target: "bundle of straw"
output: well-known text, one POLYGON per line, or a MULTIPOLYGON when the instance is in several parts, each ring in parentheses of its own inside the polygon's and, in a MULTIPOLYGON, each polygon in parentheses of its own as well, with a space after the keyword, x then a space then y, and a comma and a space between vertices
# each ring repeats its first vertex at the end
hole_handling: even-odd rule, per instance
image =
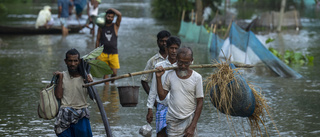
MULTIPOLYGON (((237 96, 241 96, 238 92, 241 83, 236 79, 235 74, 240 75, 237 69, 230 68, 229 63, 225 62, 221 62, 217 67, 216 71, 206 80, 207 85, 206 86, 206 95, 211 94, 210 96, 211 101, 218 111, 222 112, 222 113, 226 114, 227 120, 231 119, 232 113, 234 112, 233 108, 236 95, 237 96), (216 92, 212 92, 213 89, 216 92)), ((260 123, 263 125, 267 135, 268 135, 267 130, 264 123, 266 116, 265 111, 271 118, 271 116, 268 110, 270 108, 267 104, 266 100, 262 94, 256 90, 255 90, 254 86, 249 84, 249 86, 254 96, 255 100, 255 106, 254 111, 251 116, 245 117, 249 124, 252 136, 260 135, 262 136, 261 128, 260 127, 260 123)), ((246 129, 243 127, 244 131, 246 129)), ((273 121, 274 126, 276 127, 273 121)))

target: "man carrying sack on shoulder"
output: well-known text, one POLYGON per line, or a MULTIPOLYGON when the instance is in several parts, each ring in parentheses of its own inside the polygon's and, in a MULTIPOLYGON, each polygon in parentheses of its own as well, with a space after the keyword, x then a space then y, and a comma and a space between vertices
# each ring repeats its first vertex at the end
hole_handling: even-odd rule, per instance
MULTIPOLYGON (((66 57, 64 60, 67 66, 68 70, 69 71, 57 72, 54 73, 58 76, 58 83, 55 89, 55 95, 58 100, 61 100, 61 106, 60 108, 54 124, 54 130, 58 137, 92 137, 92 133, 90 124, 89 119, 89 113, 87 100, 88 94, 87 88, 83 88, 82 86, 84 83, 84 79, 79 72, 80 56, 79 52, 75 49, 67 50, 66 57)), ((90 73, 87 77, 89 82, 93 81, 90 73)))

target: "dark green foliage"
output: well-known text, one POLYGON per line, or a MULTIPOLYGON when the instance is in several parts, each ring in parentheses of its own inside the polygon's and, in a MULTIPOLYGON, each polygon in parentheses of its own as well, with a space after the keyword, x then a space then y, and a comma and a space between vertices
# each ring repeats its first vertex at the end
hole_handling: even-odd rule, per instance
POLYGON ((102 77, 105 75, 112 74, 113 72, 109 66, 108 65, 108 64, 100 60, 96 60, 95 58, 96 58, 101 54, 103 50, 103 46, 100 46, 92 51, 88 54, 83 56, 82 58, 88 63, 90 64, 91 68, 91 73, 93 77, 101 78, 102 77))
POLYGON ((181 15, 183 10, 185 9, 187 11, 191 11, 194 7, 193 3, 187 0, 169 0, 171 1, 165 0, 153 0, 151 4, 153 9, 152 10, 153 15, 157 18, 166 19, 181 19, 181 15))
POLYGON ((276 39, 269 38, 266 40, 266 44, 267 44, 274 41, 276 39))
POLYGON ((7 13, 7 9, 5 5, 2 3, 0 3, 0 15, 3 15, 7 13))
MULTIPOLYGON (((272 10, 276 10, 276 11, 280 10, 281 4, 281 0, 239 0, 236 2, 236 6, 240 7, 244 6, 248 7, 263 8, 272 8, 272 10)), ((293 6, 291 5, 295 6, 297 5, 295 1, 293 0, 286 0, 286 8, 288 8, 288 6, 293 6)))
POLYGON ((93 77, 101 78, 105 75, 112 74, 113 72, 109 66, 104 62, 100 60, 91 60, 87 63, 89 63, 91 67, 91 73, 93 77))
MULTIPOLYGON (((169 0, 171 1, 165 0, 153 0, 151 4, 152 8, 152 12, 154 16, 155 17, 161 19, 172 19, 174 20, 179 19, 180 21, 183 10, 187 11, 186 12, 185 17, 187 21, 188 19, 188 14, 191 13, 192 9, 196 10, 195 4, 195 0, 169 0)), ((203 4, 203 8, 207 7, 205 6, 210 6, 214 13, 217 9, 217 7, 215 7, 214 3, 216 3, 219 5, 220 5, 222 0, 202 0, 203 4)))

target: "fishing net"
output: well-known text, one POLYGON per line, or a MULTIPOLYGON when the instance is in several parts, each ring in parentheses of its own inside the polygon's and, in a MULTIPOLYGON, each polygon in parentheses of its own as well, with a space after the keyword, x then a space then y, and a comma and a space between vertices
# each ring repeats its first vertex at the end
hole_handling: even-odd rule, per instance
POLYGON ((184 37, 186 36, 186 33, 189 27, 189 25, 190 23, 183 21, 181 21, 180 28, 178 34, 179 36, 184 37))
POLYGON ((211 58, 216 59, 214 60, 219 61, 218 59, 220 52, 225 40, 221 39, 218 35, 214 33, 210 33, 210 37, 209 35, 210 39, 208 41, 208 48, 210 52, 211 56, 211 58))
POLYGON ((205 27, 201 25, 197 25, 196 23, 181 21, 180 29, 178 33, 178 34, 184 42, 199 43, 207 43, 209 41, 209 37, 210 35, 206 28, 205 27))

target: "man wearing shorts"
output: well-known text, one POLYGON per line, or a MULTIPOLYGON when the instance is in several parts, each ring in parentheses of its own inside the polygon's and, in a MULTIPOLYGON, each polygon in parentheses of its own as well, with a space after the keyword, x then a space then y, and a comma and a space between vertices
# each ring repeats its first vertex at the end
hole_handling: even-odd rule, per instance
POLYGON ((67 25, 68 27, 67 20, 69 16, 69 6, 71 6, 74 4, 69 0, 58 0, 58 17, 60 21, 62 29, 62 35, 64 36, 68 35, 68 32, 67 25))
MULTIPOLYGON (((121 20, 121 14, 118 10, 111 8, 106 11, 105 20, 105 24, 103 27, 99 27, 96 42, 96 48, 100 46, 104 46, 103 51, 100 56, 96 58, 107 63, 111 69, 112 69, 113 73, 110 77, 114 77, 117 75, 117 71, 120 67, 118 55, 117 43, 118 31, 120 26, 121 20), (115 23, 113 23, 114 17, 116 15, 117 15, 117 19, 115 23)), ((104 75, 104 79, 108 78, 108 75, 104 75)), ((108 85, 108 82, 104 83, 108 85)), ((113 80, 112 83, 114 82, 113 80)))

